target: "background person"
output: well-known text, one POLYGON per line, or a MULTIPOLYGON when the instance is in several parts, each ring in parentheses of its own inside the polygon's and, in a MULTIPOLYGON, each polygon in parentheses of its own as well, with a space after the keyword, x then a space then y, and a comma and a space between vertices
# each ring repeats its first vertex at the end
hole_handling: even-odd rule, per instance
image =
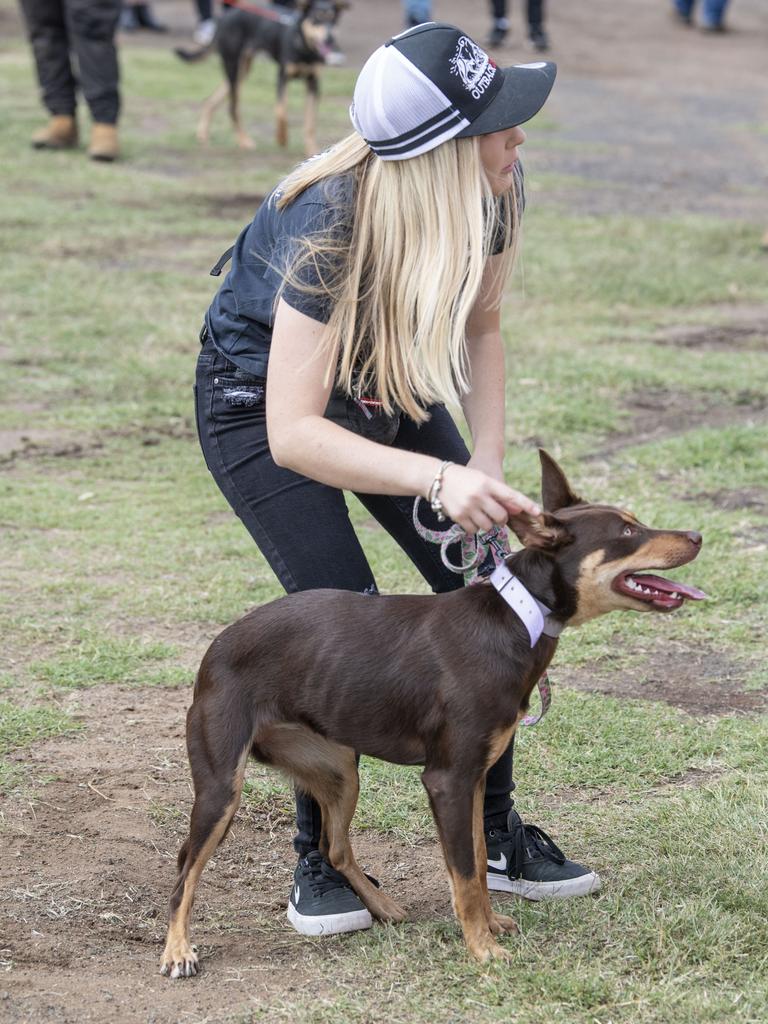
MULTIPOLYGON (((415 28, 376 50, 359 75, 351 111, 355 132, 297 169, 266 199, 231 251, 232 267, 206 314, 195 388, 198 433, 209 470, 287 592, 326 587, 377 595, 376 581, 348 516, 343 490, 352 491, 411 559, 435 592, 462 587, 462 577, 445 569, 438 546, 422 540, 412 525, 413 497, 428 495, 444 460, 450 460, 439 494, 447 515, 471 533, 488 530, 518 510, 536 511, 534 503, 503 481, 505 365, 499 318, 503 286, 511 268, 522 206, 522 176, 516 156, 526 136, 519 125, 538 112, 554 82, 554 64, 498 69, 481 49, 453 26, 430 24, 415 28), (444 402, 462 402, 475 448, 471 456, 444 402)), ((488 772, 485 801, 489 886, 535 899, 592 892, 601 884, 593 871, 567 860, 541 829, 524 825, 512 805, 512 745, 488 772)), ((298 794, 295 848, 299 856, 287 914, 297 930, 309 934, 349 931, 370 926, 370 915, 348 884, 320 855, 321 813, 312 798, 298 794)), ((439 526, 427 507, 422 520, 432 529, 439 526)))
POLYGON ((91 113, 92 125, 88 154, 94 160, 111 161, 119 155, 117 125, 120 109, 119 74, 115 35, 121 8, 120 0, 20 0, 33 54, 43 102, 50 115, 48 124, 32 136, 33 148, 55 150, 77 147, 78 131, 76 118, 77 90, 81 90, 91 113))
POLYGON ((168 26, 158 21, 154 14, 150 5, 142 0, 124 0, 120 21, 121 30, 129 32, 144 30, 160 33, 168 32, 168 26))
MULTIPOLYGON (((537 51, 543 52, 549 49, 549 40, 544 27, 545 12, 544 7, 544 0, 526 0, 526 11, 528 35, 530 40, 537 51)), ((488 38, 488 46, 502 46, 507 38, 510 26, 508 15, 508 0, 490 0, 492 23, 491 31, 488 38)))
MULTIPOLYGON (((724 19, 729 0, 701 0, 701 19, 700 26, 704 31, 721 32, 725 30, 724 19)), ((687 25, 693 25, 693 16, 696 5, 696 0, 673 0, 674 12, 680 21, 687 25)))

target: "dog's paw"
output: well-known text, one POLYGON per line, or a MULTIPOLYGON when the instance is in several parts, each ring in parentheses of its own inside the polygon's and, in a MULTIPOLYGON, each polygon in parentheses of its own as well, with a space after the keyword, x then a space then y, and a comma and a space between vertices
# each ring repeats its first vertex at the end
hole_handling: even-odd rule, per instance
POLYGON ((511 957, 511 953, 494 940, 489 930, 487 937, 483 937, 467 943, 469 951, 474 958, 482 963, 487 963, 491 960, 509 960, 511 957))
POLYGON ((177 950, 170 949, 167 945, 161 961, 160 974, 175 979, 195 976, 200 971, 197 952, 197 947, 189 944, 184 944, 177 950))
POLYGON ((392 899, 380 891, 377 891, 375 900, 369 900, 369 909, 373 916, 385 923, 400 923, 406 920, 407 916, 404 910, 392 899))
POLYGON ((513 918, 506 915, 499 914, 494 912, 492 915, 494 921, 500 930, 497 934, 515 934, 519 933, 519 928, 516 922, 513 918))

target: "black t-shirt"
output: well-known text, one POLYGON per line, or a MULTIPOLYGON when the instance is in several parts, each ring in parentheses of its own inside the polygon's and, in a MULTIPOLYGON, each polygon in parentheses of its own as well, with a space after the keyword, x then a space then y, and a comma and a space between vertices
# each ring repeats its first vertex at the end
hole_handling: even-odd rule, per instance
MULTIPOLYGON (((215 346, 238 367, 257 376, 266 376, 274 317, 275 299, 282 284, 285 270, 309 236, 331 236, 342 246, 351 239, 354 207, 354 185, 351 173, 323 179, 308 188, 280 211, 275 204, 281 193, 280 185, 264 200, 252 222, 241 232, 233 249, 231 266, 206 315, 206 324, 215 346)), ((319 322, 328 323, 332 310, 331 297, 325 294, 309 293, 288 284, 281 295, 289 305, 319 322)), ((298 281, 313 287, 322 286, 320 277, 311 261, 301 265, 298 281)), ((502 252, 506 241, 502 229, 493 252, 502 252)))

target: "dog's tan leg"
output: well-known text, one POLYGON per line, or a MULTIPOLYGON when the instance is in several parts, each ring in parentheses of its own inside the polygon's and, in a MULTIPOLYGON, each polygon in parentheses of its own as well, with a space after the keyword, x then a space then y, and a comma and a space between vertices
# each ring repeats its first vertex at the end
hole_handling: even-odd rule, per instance
POLYGON ((278 77, 277 94, 277 99, 275 111, 276 139, 277 146, 286 147, 288 140, 287 104, 286 97, 286 79, 284 74, 281 70, 278 77))
POLYGON ((328 841, 327 856, 334 868, 343 874, 372 915, 380 920, 392 922, 404 921, 406 915, 396 902, 374 885, 366 876, 357 863, 349 841, 349 827, 356 807, 359 791, 359 779, 354 753, 349 749, 349 757, 341 778, 341 783, 335 795, 324 793, 315 794, 322 807, 324 828, 328 841))
POLYGON ((229 96, 230 114, 239 147, 245 149, 254 149, 255 145, 243 128, 240 115, 240 86, 249 73, 253 59, 252 54, 245 54, 241 61, 236 84, 230 91, 229 96))
POLYGON ((317 145, 316 134, 318 99, 317 84, 308 79, 304 115, 304 137, 305 155, 308 157, 312 156, 318 152, 317 145))
POLYGON ((437 827, 450 880, 454 911, 461 926, 466 944, 471 954, 482 963, 494 958, 506 959, 510 955, 496 941, 492 933, 478 871, 485 868, 485 857, 478 866, 473 822, 476 785, 468 786, 465 775, 428 767, 421 776, 427 791, 437 827))
POLYGON ((514 919, 508 916, 499 914, 494 911, 491 904, 487 884, 487 851, 484 832, 483 809, 485 782, 484 778, 475 790, 473 806, 473 832, 475 859, 478 866, 478 876, 481 888, 482 899, 490 930, 496 936, 506 933, 517 933, 519 929, 514 919))
POLYGON ((204 103, 198 123, 196 132, 196 136, 199 142, 204 145, 208 144, 210 133, 210 129, 212 118, 216 110, 222 105, 228 94, 229 89, 228 84, 225 82, 220 84, 211 96, 204 103))
POLYGON ((191 945, 189 929, 190 917, 197 884, 205 865, 226 834, 240 801, 247 758, 250 747, 250 737, 247 746, 234 756, 237 760, 233 771, 227 772, 206 758, 196 764, 190 755, 195 783, 195 801, 191 815, 189 836, 181 849, 178 860, 179 876, 170 901, 170 914, 166 945, 161 959, 160 972, 174 978, 194 976, 198 971, 198 959, 196 949, 191 945))

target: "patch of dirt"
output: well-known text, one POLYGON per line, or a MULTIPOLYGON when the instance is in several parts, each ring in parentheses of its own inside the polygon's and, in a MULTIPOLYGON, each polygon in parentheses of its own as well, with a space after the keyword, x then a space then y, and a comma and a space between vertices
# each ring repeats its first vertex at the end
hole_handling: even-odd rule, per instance
POLYGON ((557 681, 568 687, 587 692, 594 692, 616 697, 664 702, 695 716, 746 714, 758 713, 768 708, 768 693, 743 690, 744 666, 712 649, 668 644, 664 651, 649 651, 641 664, 630 668, 623 667, 619 661, 614 668, 602 662, 592 666, 573 667, 558 674, 557 681))
POLYGON ((264 194, 233 193, 235 194, 210 194, 197 197, 197 204, 203 207, 208 216, 219 217, 231 217, 235 215, 241 216, 244 222, 252 218, 257 208, 261 205, 265 198, 264 194))
POLYGON ((722 427, 765 420, 768 407, 768 395, 746 389, 737 395, 735 402, 716 393, 708 394, 686 392, 659 387, 637 389, 622 399, 622 408, 629 416, 631 425, 613 433, 601 443, 600 449, 589 454, 588 459, 595 460, 607 457, 625 447, 643 444, 687 432, 697 427, 722 427))
POLYGON ((755 486, 753 487, 729 490, 725 489, 714 492, 701 492, 695 495, 684 496, 684 500, 696 501, 707 500, 719 508, 730 511, 743 511, 748 509, 763 515, 768 515, 768 488, 755 486))
POLYGON ((46 458, 64 458, 73 459, 86 458, 104 450, 107 438, 135 438, 139 446, 150 447, 157 446, 167 439, 189 441, 196 439, 196 432, 187 420, 169 420, 156 424, 143 424, 121 430, 104 430, 99 432, 99 439, 74 434, 68 438, 65 431, 43 430, 0 430, 0 466, 7 465, 21 459, 46 458))
POLYGON ((85 453, 85 447, 78 442, 62 442, 61 431, 28 429, 15 430, 7 429, 0 430, 0 465, 10 462, 19 457, 31 457, 44 452, 50 455, 75 457, 85 453))
MULTIPOLYGON (((0 865, 0 962, 9 972, 0 976, 0 1004, 4 1021, 111 1022, 217 1021, 291 995, 310 974, 315 987, 324 950, 348 939, 307 940, 294 932, 283 918, 294 865, 290 825, 281 814, 239 812, 232 831, 203 874, 193 919, 193 935, 200 945, 205 970, 196 980, 175 982, 159 977, 158 965, 163 946, 167 903, 175 878, 175 858, 186 829, 191 797, 184 741, 184 718, 190 691, 137 691, 105 686, 63 699, 87 728, 82 734, 41 743, 15 757, 30 781, 55 772, 56 779, 43 788, 33 806, 25 800, 2 799, 3 855, 0 865)), ((362 833, 353 840, 361 862, 407 909, 410 920, 451 919, 450 899, 436 842, 411 845, 362 833)))
POLYGON ((758 319, 752 323, 743 324, 731 323, 701 326, 677 325, 666 329, 659 333, 654 340, 661 344, 698 350, 729 351, 765 351, 768 346, 768 318, 758 319))

